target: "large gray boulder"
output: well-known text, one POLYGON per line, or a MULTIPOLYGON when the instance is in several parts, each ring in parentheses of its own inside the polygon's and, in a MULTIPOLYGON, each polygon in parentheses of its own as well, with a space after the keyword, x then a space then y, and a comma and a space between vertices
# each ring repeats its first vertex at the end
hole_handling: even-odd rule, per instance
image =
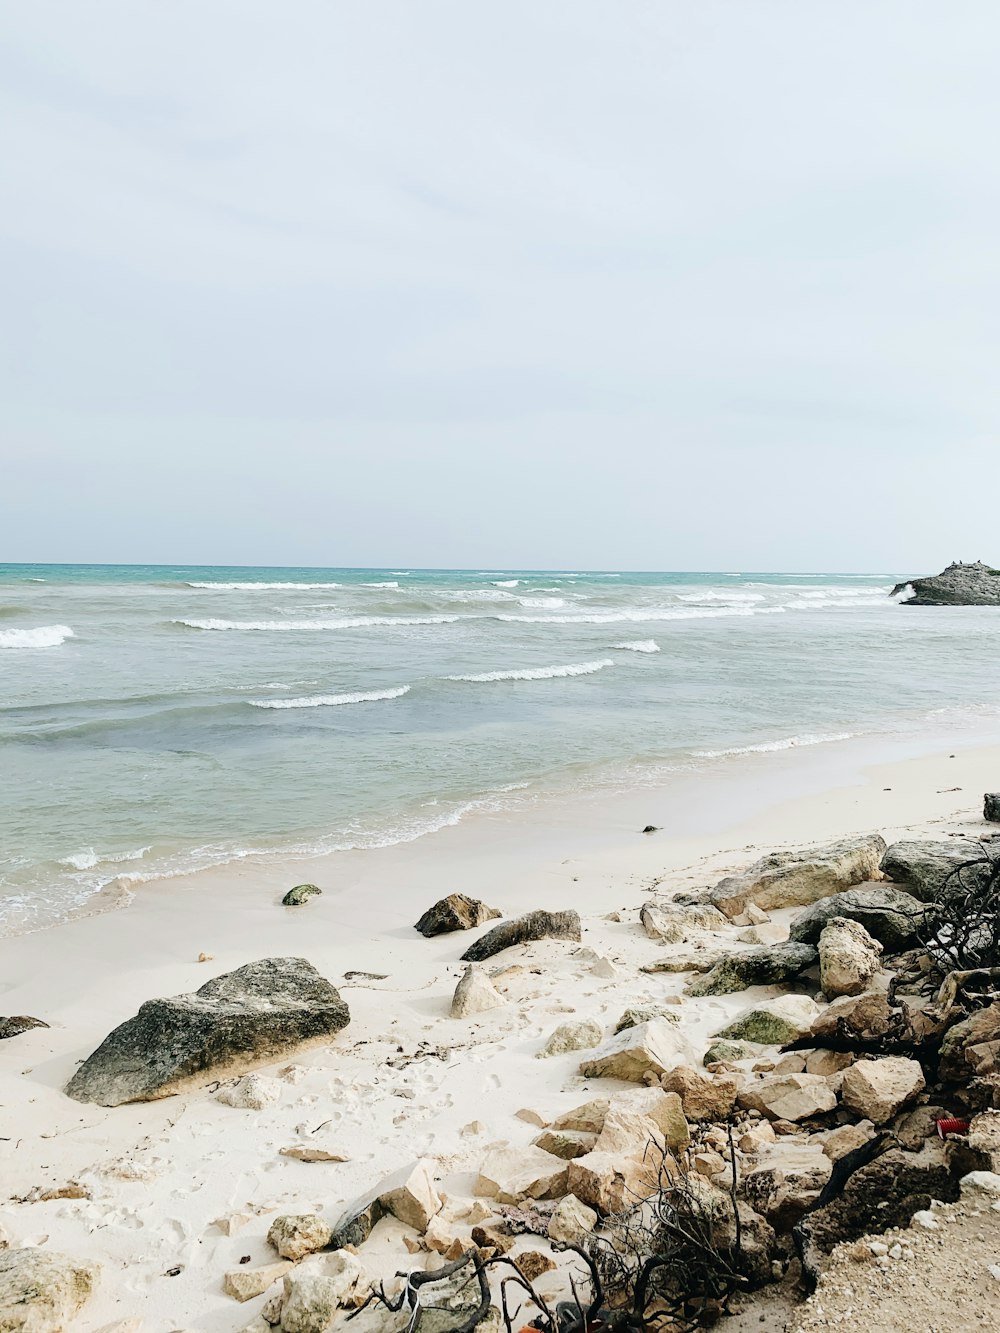
POLYGON ((687 994, 694 996, 720 995, 739 991, 758 985, 776 985, 792 980, 816 962, 818 957, 817 949, 809 944, 786 942, 781 944, 748 949, 742 952, 729 954, 687 987, 687 994))
POLYGON ((916 929, 923 918, 923 905, 918 899, 888 883, 870 883, 821 899, 794 917, 789 929, 789 938, 793 941, 816 945, 824 926, 835 917, 841 917, 858 922, 889 954, 911 948, 916 942, 916 929))
POLYGON ((984 794, 984 819, 989 822, 1000 822, 1000 792, 994 792, 984 794))
POLYGON ((424 912, 415 924, 415 929, 427 938, 455 931, 473 929, 501 916, 500 911, 488 906, 478 899, 456 892, 440 900, 424 912))
POLYGON ((970 563, 954 562, 938 575, 914 578, 896 585, 891 596, 905 595, 903 601, 906 606, 1000 605, 1000 571, 979 561, 970 563))
POLYGON ((776 852, 763 857, 743 872, 724 878, 709 892, 710 901, 730 919, 742 915, 751 902, 765 911, 794 906, 806 906, 819 899, 873 879, 887 845, 881 835, 871 834, 842 840, 825 846, 796 851, 776 852))
POLYGON ((74 1074, 65 1091, 75 1100, 110 1106, 165 1097, 272 1061, 296 1049, 328 1040, 348 1024, 351 1015, 336 989, 304 958, 264 958, 212 979, 193 993, 146 1001, 135 1016, 116 1028, 74 1074))
MULTIPOLYGON (((990 863, 986 858, 983 844, 974 839, 959 838, 946 841, 918 840, 897 842, 888 847, 880 863, 880 870, 893 882, 904 887, 907 892, 924 903, 934 901, 949 875, 966 863, 978 860, 982 862, 983 879, 989 874, 990 863)), ((967 872, 966 883, 971 886, 978 871, 967 872)))
POLYGON ((62 1254, 33 1247, 0 1250, 0 1333, 60 1333, 86 1303, 95 1288, 99 1275, 97 1265, 76 1261, 62 1254))
POLYGON ((482 961, 514 945, 549 938, 581 942, 581 926, 579 914, 573 910, 554 912, 536 910, 514 920, 506 921, 492 929, 470 946, 461 957, 462 961, 471 962, 482 961))

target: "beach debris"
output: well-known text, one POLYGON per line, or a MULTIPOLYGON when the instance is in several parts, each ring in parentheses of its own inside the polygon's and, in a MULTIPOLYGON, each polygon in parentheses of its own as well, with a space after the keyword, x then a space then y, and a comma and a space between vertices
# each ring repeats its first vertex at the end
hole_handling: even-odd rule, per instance
POLYGON ((984 794, 984 809, 983 816, 985 821, 990 822, 1000 822, 1000 792, 994 792, 984 794))
POLYGON ((579 943, 581 939, 581 926, 579 914, 573 910, 551 912, 540 909, 494 927, 472 944, 462 956, 462 961, 469 962, 483 961, 510 947, 520 944, 548 938, 569 940, 579 943))
POLYGON ((11 1038, 33 1029, 40 1028, 50 1028, 49 1024, 40 1019, 25 1015, 12 1016, 0 1018, 0 1040, 11 1038))
POLYGON ((723 1121, 729 1118, 734 1111, 740 1080, 731 1074, 722 1073, 708 1077, 691 1066, 678 1065, 662 1076, 660 1081, 663 1089, 679 1096, 684 1117, 689 1121, 723 1121))
POLYGON ((380 974, 368 971, 351 970, 344 974, 344 981, 357 981, 362 980, 379 981, 388 979, 388 974, 380 974))
POLYGON ((692 937, 697 938, 701 932, 721 930, 729 924, 728 917, 710 904, 683 904, 671 901, 648 901, 640 908, 640 921, 648 937, 667 943, 685 943, 692 937))
POLYGON ((455 892, 441 899, 421 915, 414 928, 427 938, 442 934, 471 929, 484 925, 487 921, 501 917, 501 912, 470 896, 455 892))
POLYGON ((328 1224, 317 1214, 281 1215, 273 1221, 267 1233, 267 1240, 275 1249, 281 1258, 297 1262, 307 1255, 323 1249, 329 1244, 332 1233, 328 1224))
POLYGON ((468 1017, 492 1010, 507 1004, 507 999, 495 985, 484 969, 470 965, 465 970, 455 989, 450 1010, 450 1016, 456 1019, 468 1017))
POLYGON ((474 1190, 477 1196, 495 1199, 499 1203, 517 1204, 527 1199, 548 1199, 562 1197, 567 1191, 567 1162, 535 1146, 521 1147, 499 1146, 490 1151, 480 1167, 474 1190))
POLYGON ((332 1037, 350 1022, 349 1010, 335 988, 304 958, 264 958, 210 980, 194 993, 147 1001, 135 1016, 116 1028, 70 1079, 65 1092, 75 1100, 109 1106, 161 1097, 206 1084, 221 1073, 272 1062, 295 1049, 332 1037))
POLYGON ((602 1025, 594 1020, 582 1020, 562 1023, 551 1033, 544 1046, 534 1054, 537 1059, 548 1058, 569 1052, 593 1048, 601 1042, 604 1032, 602 1025))
POLYGON ((814 1024, 821 1014, 819 1006, 807 996, 788 994, 758 1003, 741 1012, 735 1019, 714 1035, 718 1038, 771 1045, 783 1045, 812 1032, 814 1024))
POLYGON ((231 1107, 242 1109, 261 1110, 280 1101, 284 1089, 282 1080, 253 1073, 240 1077, 235 1083, 222 1087, 216 1095, 216 1100, 231 1107))
POLYGON ((322 891, 316 884, 306 883, 295 886, 286 893, 280 902, 282 906, 300 906, 308 902, 310 898, 322 895, 322 891))
POLYGON ((648 824, 640 831, 644 834, 651 834, 660 831, 658 826, 655 826, 651 824, 648 824))
POLYGON ((923 1071, 917 1061, 903 1057, 886 1057, 878 1059, 858 1061, 844 1072, 842 1087, 842 1099, 846 1107, 877 1125, 885 1124, 905 1105, 915 1099, 925 1086, 923 1071))
POLYGON ((223 1279, 223 1288, 226 1294, 242 1303, 262 1295, 293 1267, 287 1260, 253 1268, 244 1266, 226 1272, 223 1279))
POLYGON ((740 991, 756 985, 774 985, 793 980, 816 962, 818 954, 815 946, 791 942, 786 942, 768 946, 759 946, 740 952, 728 952, 707 972, 688 985, 687 995, 697 997, 720 995, 740 991))
POLYGON ((596 1211, 588 1207, 573 1194, 568 1194, 558 1203, 549 1220, 547 1234, 551 1240, 568 1244, 581 1244, 597 1225, 599 1219, 596 1211))
POLYGON ((305 1163, 330 1163, 341 1164, 351 1160, 345 1155, 307 1144, 301 1144, 280 1148, 279 1154, 305 1163))
POLYGON ((685 1035, 675 1026, 660 1019, 654 1019, 627 1029, 613 1036, 588 1059, 581 1063, 580 1071, 585 1077, 596 1078, 600 1077, 617 1078, 635 1082, 643 1082, 645 1075, 650 1072, 658 1076, 677 1064, 693 1062, 694 1054, 685 1035))
POLYGON ((741 1107, 759 1111, 773 1121, 782 1120, 794 1123, 834 1110, 837 1105, 837 1097, 824 1077, 802 1073, 764 1074, 755 1082, 745 1082, 738 1096, 738 1102, 741 1107))
POLYGON ((5 1333, 60 1333, 89 1300, 99 1280, 100 1270, 96 1264, 79 1262, 61 1253, 31 1247, 0 1249, 0 1328, 5 1333))
POLYGON ((820 985, 825 996, 831 999, 846 995, 858 995, 864 992, 881 966, 882 946, 872 938, 861 924, 843 917, 832 917, 824 927, 819 939, 820 985))
POLYGON ((214 960, 215 955, 204 951, 199 953, 197 962, 202 963, 214 960))
POLYGON ((917 943, 917 927, 923 915, 923 906, 918 899, 887 882, 864 884, 820 900, 808 907, 793 919, 789 928, 789 940, 818 946, 820 935, 827 922, 835 917, 843 917, 860 923, 872 938, 882 944, 888 953, 897 953, 917 943))
POLYGON ((91 1199, 90 1188, 72 1179, 64 1185, 51 1187, 35 1186, 23 1197, 15 1198, 15 1202, 29 1204, 66 1199, 91 1199))
POLYGON ((844 839, 827 845, 803 850, 772 853, 760 859, 743 872, 724 878, 709 893, 710 902, 730 918, 744 914, 751 902, 766 911, 784 907, 805 906, 821 898, 873 879, 886 848, 885 840, 877 833, 844 839))

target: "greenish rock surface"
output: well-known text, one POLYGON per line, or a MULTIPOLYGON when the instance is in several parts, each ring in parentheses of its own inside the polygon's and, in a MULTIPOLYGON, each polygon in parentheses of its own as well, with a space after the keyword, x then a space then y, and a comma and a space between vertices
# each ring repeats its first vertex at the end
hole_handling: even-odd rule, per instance
POLYGON ((297 906, 305 904, 311 897, 321 895, 322 891, 319 887, 313 884, 300 884, 289 890, 282 899, 282 906, 297 906))
POLYGON ((658 1019, 674 1024, 679 1023, 680 1017, 676 1007, 669 1006, 630 1007, 624 1011, 613 1032, 618 1033, 646 1022, 658 1019))
POLYGON ((703 1065, 707 1067, 711 1064, 718 1062, 732 1062, 756 1058, 760 1053, 760 1047, 749 1042, 720 1039, 715 1039, 707 1050, 703 1059, 703 1065))
POLYGON ((733 1022, 714 1035, 718 1038, 761 1043, 767 1045, 783 1045, 809 1033, 821 1012, 819 1006, 807 996, 787 995, 754 1006, 740 1014, 733 1022))
POLYGON ((788 942, 772 946, 764 946, 730 954, 720 960, 711 969, 688 986, 687 993, 692 996, 709 996, 726 994, 746 989, 752 986, 780 984, 792 980, 816 962, 819 954, 814 946, 795 942, 788 942))
POLYGON ((891 954, 910 948, 917 942, 916 930, 923 921, 924 905, 915 897, 888 883, 874 883, 862 885, 820 900, 793 918, 789 931, 790 941, 816 945, 826 924, 836 916, 857 922, 891 954))

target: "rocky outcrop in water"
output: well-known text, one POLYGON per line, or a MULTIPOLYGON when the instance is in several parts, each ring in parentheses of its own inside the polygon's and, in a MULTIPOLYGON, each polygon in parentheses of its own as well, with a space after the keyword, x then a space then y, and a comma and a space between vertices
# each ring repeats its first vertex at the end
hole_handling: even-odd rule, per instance
POLYGON ((902 599, 904 604, 910 606, 935 606, 958 605, 1000 606, 1000 570, 988 566, 979 561, 967 564, 959 562, 950 565, 938 575, 912 579, 896 585, 891 596, 897 596, 912 590, 912 595, 902 599))

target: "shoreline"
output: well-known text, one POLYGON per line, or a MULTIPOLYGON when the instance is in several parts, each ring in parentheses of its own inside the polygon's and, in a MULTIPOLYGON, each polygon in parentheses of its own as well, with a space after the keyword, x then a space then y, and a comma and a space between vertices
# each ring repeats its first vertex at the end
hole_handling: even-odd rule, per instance
MULTIPOLYGON (((524 820, 486 812, 413 842, 315 860, 241 864, 143 885, 126 910, 87 916, 0 943, 0 1010, 37 1016, 52 1025, 0 1043, 0 1101, 5 1125, 0 1160, 11 1198, 80 1180, 90 1198, 0 1205, 0 1222, 22 1243, 46 1236, 51 1247, 104 1264, 104 1282, 73 1328, 89 1333, 115 1319, 142 1317, 148 1330, 243 1328, 253 1311, 221 1293, 221 1274, 247 1252, 255 1264, 274 1260, 263 1238, 276 1212, 317 1211, 330 1218, 395 1168, 425 1153, 437 1159, 448 1193, 469 1193, 487 1142, 529 1143, 536 1130, 514 1117, 525 1105, 558 1111, 587 1098, 573 1054, 536 1062, 536 1050, 567 1013, 609 1024, 628 1006, 681 994, 686 974, 640 974, 637 966, 664 953, 638 926, 638 908, 655 886, 662 893, 709 884, 767 851, 878 830, 890 841, 907 834, 983 833, 982 793, 1000 786, 1000 746, 959 741, 930 752, 912 737, 731 757, 693 780, 625 793, 537 802, 524 820), (257 957, 303 955, 341 989, 353 1021, 335 1042, 290 1057, 299 1073, 277 1105, 256 1113, 223 1107, 208 1090, 110 1109, 72 1102, 60 1091, 78 1063, 147 999, 188 991, 257 957), (467 936, 420 937, 412 923, 431 903, 455 890, 477 896, 511 917, 536 908, 576 907, 584 921, 583 947, 545 941, 497 960, 516 964, 508 1006, 468 1021, 447 1016, 467 936), (350 1158, 343 1165, 305 1164, 280 1157, 280 1148, 323 1121, 326 1144, 350 1158), (303 878, 314 878, 325 892, 298 910, 279 907, 281 894, 303 878), (225 1236, 213 1222, 234 1210, 251 1218, 238 1238, 225 1236), (352 969, 387 974, 386 981, 344 983, 352 969), (593 974, 594 957, 612 961, 612 980, 593 974), (463 1136, 462 1127, 481 1120, 483 1135, 463 1136), (647 822, 662 826, 654 835, 638 832, 647 822)), ((735 995, 688 1002, 681 1011, 684 1031, 699 1042, 735 1012, 778 988, 757 988, 735 995)), ((393 1271, 399 1264, 400 1226, 384 1222, 376 1249, 393 1271)))

